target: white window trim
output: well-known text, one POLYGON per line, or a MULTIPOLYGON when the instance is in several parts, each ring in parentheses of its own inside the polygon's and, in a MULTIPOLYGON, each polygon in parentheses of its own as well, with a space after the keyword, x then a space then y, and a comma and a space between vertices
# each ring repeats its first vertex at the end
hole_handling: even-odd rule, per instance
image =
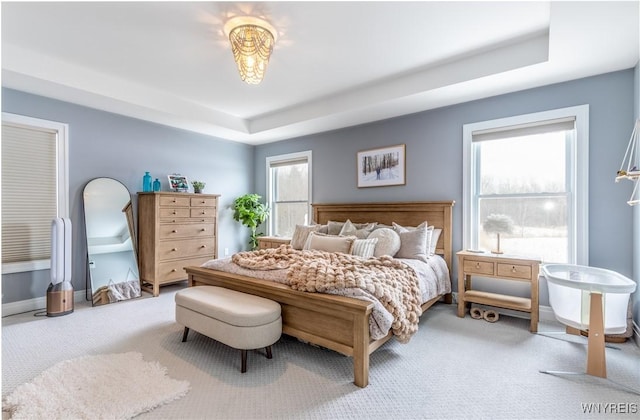
MULTIPOLYGON (((309 195, 308 199, 309 203, 308 210, 309 218, 312 214, 311 204, 313 203, 312 198, 312 152, 310 149, 309 151, 297 152, 287 154, 271 156, 266 157, 266 178, 267 202, 272 204, 272 193, 273 181, 271 178, 271 164, 274 163, 306 159, 308 164, 308 187, 309 195)), ((272 235, 273 233, 271 219, 270 215, 267 221, 267 235, 272 235)))
POLYGON ((471 218, 474 213, 472 196, 473 190, 471 183, 472 155, 471 151, 472 139, 472 133, 476 131, 524 124, 567 117, 575 117, 576 136, 575 147, 572 151, 573 155, 572 164, 578 167, 571 168, 575 176, 572 187, 576 193, 579 201, 572 206, 575 225, 570 228, 576 232, 573 247, 576 264, 588 265, 589 255, 588 235, 589 221, 588 214, 589 192, 588 188, 589 170, 588 162, 589 140, 589 104, 576 106, 523 115, 463 125, 463 245, 464 249, 471 247, 471 218))
MULTIPOLYGON (((68 137, 69 129, 68 124, 25 116, 3 112, 2 115, 2 122, 17 124, 33 127, 53 130, 57 132, 57 177, 58 181, 57 188, 58 192, 57 197, 58 217, 69 217, 69 179, 68 156, 68 137)), ((27 262, 11 263, 2 264, 2 274, 24 272, 49 269, 51 264, 50 258, 43 260, 36 260, 27 262)))

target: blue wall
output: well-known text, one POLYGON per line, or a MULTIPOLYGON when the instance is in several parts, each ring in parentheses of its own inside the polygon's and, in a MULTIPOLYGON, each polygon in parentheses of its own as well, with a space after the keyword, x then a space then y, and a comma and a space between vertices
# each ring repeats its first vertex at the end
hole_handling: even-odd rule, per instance
MULTIPOLYGON (((631 278, 633 265, 632 250, 632 209, 626 204, 632 185, 613 183, 627 144, 634 117, 634 69, 622 71, 523 91, 470 102, 361 126, 258 146, 256 150, 255 186, 259 194, 265 194, 265 157, 304 150, 313 150, 313 203, 332 202, 402 201, 425 200, 455 200, 453 227, 454 231, 453 248, 457 250, 462 248, 462 128, 464 124, 584 104, 590 105, 589 188, 589 265, 615 270, 631 278), (406 143, 407 179, 405 186, 358 189, 356 185, 356 154, 359 150, 406 143)), ((541 304, 548 305, 546 285, 541 284, 541 304)), ((454 277, 458 268, 454 265, 454 277)))
MULTIPOLYGON (((4 88, 2 92, 2 111, 22 115, 65 123, 69 125, 69 175, 70 215, 73 227, 73 276, 72 281, 75 290, 85 290, 86 270, 86 246, 82 195, 85 184, 95 177, 111 177, 124 183, 133 195, 141 190, 144 171, 148 171, 163 182, 163 190, 168 190, 167 174, 179 173, 207 183, 205 193, 221 194, 221 207, 219 211, 219 255, 222 256, 225 248, 229 248, 230 253, 243 249, 248 234, 239 223, 234 221, 229 207, 235 197, 252 191, 253 184, 253 147, 246 145, 122 116, 4 88)), ((3 304, 44 296, 49 282, 49 269, 24 273, 2 275, 3 304)))
MULTIPOLYGON (((232 219, 228 206, 236 196, 251 191, 266 196, 265 157, 305 150, 313 150, 313 202, 346 202, 436 200, 456 200, 454 211, 454 250, 462 247, 462 128, 463 124, 565 107, 586 104, 590 105, 589 250, 590 265, 612 269, 631 277, 640 247, 633 248, 632 209, 626 204, 632 185, 612 182, 626 147, 633 121, 638 114, 638 68, 632 69, 494 97, 359 126, 253 147, 10 90, 3 89, 3 111, 70 123, 70 184, 72 219, 76 228, 74 247, 74 284, 77 289, 84 289, 84 228, 82 222, 81 194, 84 184, 93 177, 108 176, 121 180, 133 192, 138 191, 143 171, 149 170, 155 177, 175 172, 207 181, 207 192, 222 194, 219 243, 220 251, 229 246, 231 253, 243 248, 247 233, 232 219), (356 185, 355 156, 359 150, 406 143, 407 157, 407 184, 403 186, 358 189, 356 185)), ((3 303, 43 296, 48 282, 48 270, 37 272, 3 276, 3 303)), ((541 304, 548 305, 546 286, 541 284, 541 304)))

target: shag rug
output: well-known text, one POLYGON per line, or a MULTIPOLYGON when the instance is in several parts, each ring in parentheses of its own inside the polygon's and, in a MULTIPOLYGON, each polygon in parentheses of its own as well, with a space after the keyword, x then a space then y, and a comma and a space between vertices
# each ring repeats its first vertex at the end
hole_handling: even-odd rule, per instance
POLYGON ((144 361, 141 353, 135 352, 87 356, 61 362, 44 371, 30 382, 20 385, 10 394, 3 399, 3 411, 8 411, 12 419, 128 419, 163 404, 184 397, 189 390, 189 382, 176 380, 167 376, 166 368, 155 362, 144 361))

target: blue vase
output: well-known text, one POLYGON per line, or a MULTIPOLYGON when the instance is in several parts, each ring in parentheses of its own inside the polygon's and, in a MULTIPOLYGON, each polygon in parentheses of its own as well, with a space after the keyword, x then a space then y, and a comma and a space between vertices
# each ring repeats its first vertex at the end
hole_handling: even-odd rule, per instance
POLYGON ((161 190, 161 183, 157 177, 153 183, 153 191, 156 192, 161 190))
POLYGON ((152 179, 149 173, 150 172, 145 172, 145 174, 143 177, 143 192, 151 192, 152 190, 152 179))

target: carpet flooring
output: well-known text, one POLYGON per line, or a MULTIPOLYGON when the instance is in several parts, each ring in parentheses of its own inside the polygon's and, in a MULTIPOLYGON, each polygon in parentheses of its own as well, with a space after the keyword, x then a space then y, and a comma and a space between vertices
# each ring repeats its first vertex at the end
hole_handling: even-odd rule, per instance
MULTIPOLYGON (((261 351, 249 352, 247 373, 240 374, 240 352, 192 331, 186 344, 181 342, 183 328, 174 321, 174 295, 180 286, 162 287, 160 297, 148 297, 97 307, 84 302, 76 302, 75 312, 61 317, 47 318, 28 313, 2 318, 2 396, 58 362, 80 356, 133 351, 141 353, 145 360, 160 362, 171 378, 188 381, 192 387, 185 397, 137 417, 143 419, 440 419, 568 419, 614 415, 609 418, 638 418, 640 414, 640 397, 604 380, 587 376, 558 377, 539 373, 541 369, 584 371, 586 360, 585 340, 576 336, 566 341, 528 333, 528 320, 503 316, 495 323, 456 317, 454 305, 437 304, 422 317, 419 331, 407 345, 391 340, 371 355, 370 385, 362 390, 353 384, 351 358, 283 336, 273 347, 273 360, 268 360, 261 351)), ((640 350, 632 341, 607 350, 608 378, 640 390, 640 350)), ((540 331, 562 330, 560 325, 540 325, 540 331)))

